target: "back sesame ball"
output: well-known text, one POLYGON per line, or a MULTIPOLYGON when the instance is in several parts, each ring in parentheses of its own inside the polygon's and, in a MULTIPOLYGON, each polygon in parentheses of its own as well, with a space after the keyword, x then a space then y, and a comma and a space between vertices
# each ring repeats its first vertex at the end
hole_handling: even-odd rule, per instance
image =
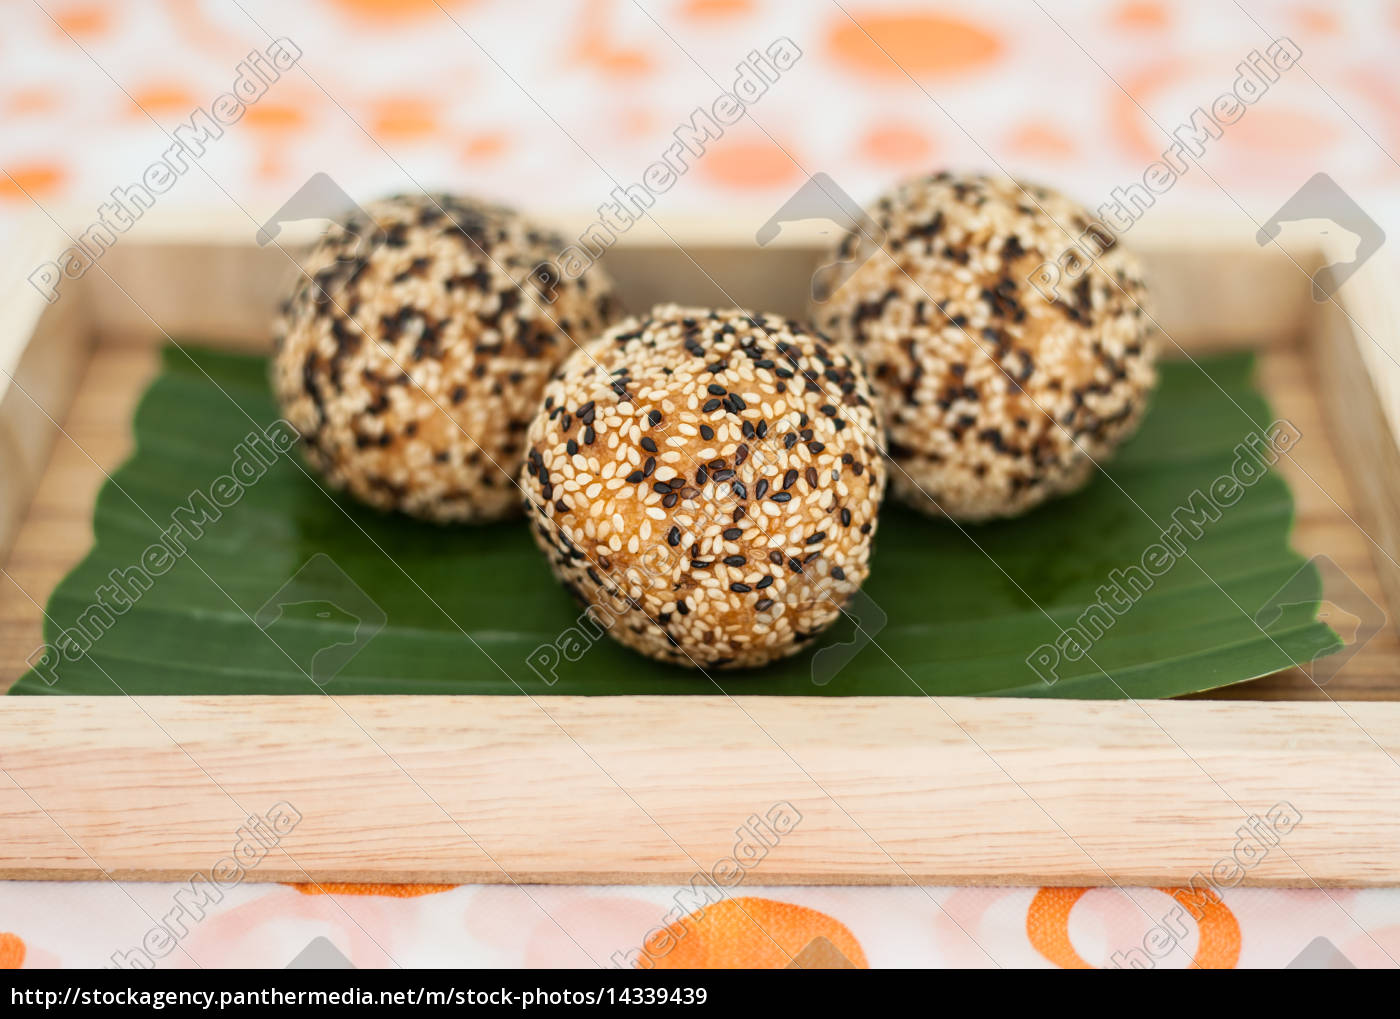
POLYGON ((655 659, 702 668, 755 667, 796 652, 833 621, 865 578, 885 476, 878 445, 879 421, 869 385, 857 360, 804 326, 774 316, 665 306, 619 324, 570 356, 545 391, 544 403, 530 427, 522 482, 535 535, 557 575, 615 639, 655 659))
MULTIPOLYGON (((879 250, 824 302, 812 306, 816 324, 860 354, 884 409, 895 496, 927 513, 971 521, 1013 516, 1085 484, 1099 463, 1136 429, 1155 381, 1155 331, 1143 307, 1147 295, 1136 260, 1078 204, 1048 189, 1002 179, 944 173, 904 183, 878 201, 869 214, 885 237, 879 250), (1032 286, 1028 278, 1081 240, 1096 257, 1075 279, 1061 264, 1058 288, 1032 286)), ((851 258, 862 246, 854 231, 838 244, 837 258, 851 258)))
POLYGON ((272 380, 284 416, 300 431, 308 461, 331 483, 373 506, 439 522, 493 520, 518 513, 520 499, 516 484, 527 429, 549 375, 575 345, 569 337, 595 336, 613 317, 612 282, 597 268, 548 288, 531 277, 532 269, 564 248, 564 240, 529 223, 511 210, 455 196, 419 194, 378 201, 365 208, 368 224, 357 214, 331 227, 303 264, 306 272, 276 323, 272 380))

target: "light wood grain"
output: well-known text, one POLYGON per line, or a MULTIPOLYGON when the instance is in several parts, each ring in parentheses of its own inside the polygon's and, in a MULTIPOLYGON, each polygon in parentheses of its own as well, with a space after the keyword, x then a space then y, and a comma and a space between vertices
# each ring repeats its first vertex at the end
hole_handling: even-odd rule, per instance
MULTIPOLYGON (((299 266, 318 227, 313 224, 291 224, 266 248, 253 243, 258 224, 239 212, 172 215, 156 210, 102 258, 103 271, 85 276, 96 327, 103 332, 126 333, 152 330, 152 321, 178 336, 198 336, 237 346, 262 346, 278 300, 300 273, 299 266)), ((733 206, 717 217, 668 216, 659 210, 658 221, 644 220, 622 234, 603 259, 627 308, 642 312, 658 302, 740 307, 806 318, 811 273, 821 262, 831 239, 830 224, 816 222, 789 224, 769 246, 759 247, 754 236, 773 209, 733 206)), ((1307 326, 1312 304, 1298 262, 1309 271, 1322 262, 1319 254, 1258 248, 1250 235, 1222 227, 1216 219, 1176 219, 1159 224, 1150 220, 1136 225, 1130 238, 1153 284, 1152 312, 1163 327, 1184 343, 1240 347, 1294 341, 1307 326)), ((577 237, 588 224, 587 215, 536 213, 536 219, 556 226, 564 237, 577 237)))
POLYGON ((1400 787, 1391 755, 1400 754, 1400 704, 1352 704, 1342 708, 1295 704, 1048 702, 965 699, 686 698, 598 698, 326 697, 154 698, 23 699, 6 703, 6 769, 23 790, 0 786, 0 878, 188 879, 229 854, 246 817, 288 802, 304 819, 257 868, 257 880, 492 882, 684 883, 734 853, 737 828, 783 801, 802 819, 744 878, 760 883, 1007 883, 1181 885, 1233 855, 1245 819, 1285 802, 1302 820, 1239 879, 1253 885, 1392 885, 1400 883, 1400 787))
MULTIPOLYGON (((88 314, 92 307, 81 293, 70 300, 49 303, 28 278, 35 268, 62 247, 63 236, 57 229, 45 224, 21 236, 0 258, 0 536, 0 563, 5 562, 17 531, 44 470, 57 429, 55 420, 62 417, 71 403, 76 383, 86 366, 94 331, 88 314)), ((81 282, 68 285, 82 291, 81 282)))
POLYGON ((1400 279, 1400 263, 1381 252, 1339 289, 1338 302, 1321 304, 1309 349, 1314 379, 1329 430, 1334 438, 1338 465, 1354 489, 1356 500, 1355 525, 1368 536, 1382 587, 1390 605, 1400 605, 1400 450, 1394 437, 1400 434, 1400 301, 1396 292, 1400 279))
MULTIPOLYGON (((0 690, 6 689, 27 669, 26 661, 42 644, 42 610, 58 581, 87 553, 92 543, 92 516, 97 494, 108 472, 115 470, 130 453, 132 418, 136 402, 158 369, 158 347, 148 339, 126 342, 116 340, 98 345, 83 369, 70 410, 56 414, 62 427, 53 429, 48 462, 32 492, 0 580, 0 690)), ((49 424, 41 414, 39 424, 49 424)))
MULTIPOLYGON (((248 815, 290 802, 304 820, 256 870, 257 880, 687 882, 733 852, 739 826, 785 800, 803 819, 745 879, 750 883, 871 883, 1184 884, 1234 853, 1244 819, 1287 801, 1303 820, 1241 878, 1250 884, 1366 886, 1400 884, 1400 639, 1386 626, 1322 692, 1297 669, 1195 700, 1144 703, 953 699, 689 698, 0 698, 0 878, 188 879, 229 854, 248 815)), ((282 250, 255 248, 241 224, 200 224, 116 246, 103 261, 112 278, 90 273, 55 306, 0 313, 0 357, 63 428, 59 432, 13 385, 0 387, 0 546, 13 534, 0 585, 0 689, 16 679, 41 641, 42 603, 90 545, 92 504, 105 474, 128 456, 134 402, 156 371, 161 332, 262 350, 276 290, 295 270, 282 250)), ((1135 236, 1156 276, 1162 322, 1190 356, 1227 346, 1260 348, 1262 388, 1304 437, 1282 466, 1298 502, 1294 545, 1305 554, 1327 553, 1376 601, 1400 594, 1387 557, 1396 554, 1398 462, 1391 430, 1400 378, 1365 347, 1328 348, 1354 338, 1346 317, 1313 306, 1296 265, 1205 228, 1176 224, 1174 234, 1135 236)), ((747 225, 695 226, 689 248, 704 268, 639 232, 607 257, 629 303, 717 299, 707 271, 740 302, 764 307, 764 294, 800 292, 817 252, 811 241, 786 233, 766 256, 746 245, 747 225)), ((1391 279, 1370 265, 1352 309, 1393 340, 1400 330, 1378 291, 1391 279)))

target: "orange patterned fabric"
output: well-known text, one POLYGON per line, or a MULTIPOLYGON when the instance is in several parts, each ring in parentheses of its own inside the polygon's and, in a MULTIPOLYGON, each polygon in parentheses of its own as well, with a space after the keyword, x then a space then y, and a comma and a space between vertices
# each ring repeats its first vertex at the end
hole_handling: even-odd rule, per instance
POLYGON ((772 899, 742 897, 723 901, 688 916, 648 938, 644 946, 643 968, 674 969, 750 968, 765 969, 789 967, 815 939, 824 938, 856 968, 868 968, 865 953, 851 931, 832 917, 811 909, 772 899))
POLYGON ((409 898, 449 891, 459 886, 448 884, 428 884, 342 883, 330 882, 328 883, 290 883, 290 887, 305 895, 350 895, 383 896, 395 898, 409 898))
MULTIPOLYGON (((1196 919, 1198 947, 1190 962, 1193 969, 1233 969, 1240 958, 1241 934, 1237 919, 1218 894, 1201 894, 1185 888, 1158 889, 1176 901, 1184 913, 1196 919)), ((1071 941, 1070 917, 1075 905, 1091 890, 1086 888, 1041 888, 1035 896, 1026 915, 1026 932, 1031 945, 1046 959, 1062 969, 1090 969, 1095 967, 1079 955, 1071 941)), ((1134 945, 1133 949, 1141 960, 1152 960, 1153 954, 1134 945)), ((1164 955, 1170 932, 1165 932, 1160 942, 1164 955)))
POLYGON ((12 933, 4 932, 0 934, 0 969, 18 969, 23 966, 26 954, 26 947, 24 941, 18 936, 12 933))
MULTIPOLYGON (((697 156, 653 210, 662 223, 728 218, 751 231, 819 170, 864 201, 899 176, 941 166, 1002 168, 1059 187, 1094 208, 1162 156, 1171 130, 1233 86, 1242 59, 1285 33, 1303 50, 1306 72, 1287 73, 1212 145, 1202 172, 1186 172, 1170 195, 1171 211, 1271 209, 1315 171, 1328 167, 1348 190, 1400 208, 1400 2, 1258 0, 1247 16, 1209 0, 1097 0, 1040 8, 1023 0, 921 4, 901 0, 801 3, 772 0, 667 0, 640 11, 628 0, 571 0, 519 29, 519 0, 330 0, 266 7, 258 22, 224 0, 162 0, 145 5, 95 0, 11 5, 0 41, 0 242, 10 243, 26 217, 77 209, 88 217, 170 146, 166 133, 232 87, 250 50, 286 34, 308 54, 210 143, 203 173, 185 174, 159 201, 167 216, 208 209, 261 222, 316 172, 327 172, 355 198, 424 187, 466 190, 552 218, 591 215, 619 182, 637 181, 676 141, 676 131, 732 84, 744 56, 785 34, 802 56, 697 156)), ((765 888, 759 865, 740 894, 695 911, 677 908, 683 889, 354 884, 244 884, 213 906, 162 965, 286 966, 288 929, 329 940, 356 965, 788 966, 797 958, 862 966, 1204 967, 1285 966, 1319 940, 1355 966, 1395 966, 1400 956, 1400 891, 1226 889, 1212 898, 1182 889, 955 888, 765 888)), ((110 964, 110 952, 132 929, 131 901, 107 884, 7 883, 0 893, 0 967, 110 964)), ((178 886, 143 889, 164 907, 178 886)))
MULTIPOLYGON (((707 152, 657 211, 710 217, 716 208, 776 207, 809 172, 826 171, 857 198, 877 193, 895 176, 937 166, 999 166, 1061 188, 1094 208, 1162 155, 1173 129, 1234 85, 1239 63, 1274 36, 1288 35, 1305 53, 1307 72, 1285 76, 1216 143, 1206 173, 1184 174, 1173 201, 1229 210, 1258 193, 1276 199, 1321 166, 1347 167, 1348 187, 1400 189, 1400 107, 1393 54, 1400 43, 1400 7, 1378 0, 1346 5, 1276 3, 1223 23, 1207 1, 1094 0, 1061 13, 1010 0, 958 6, 870 0, 854 4, 784 4, 771 0, 674 0, 646 17, 627 0, 572 0, 513 32, 511 0, 325 0, 266 26, 272 34, 302 35, 321 56, 273 84, 215 143, 220 184, 255 216, 274 210, 313 173, 327 170, 353 195, 427 185, 468 190, 565 214, 595 209, 619 180, 634 181, 675 141, 674 132, 732 82, 738 62, 782 33, 802 49, 801 59, 707 152)), ((166 138, 152 130, 151 117, 169 131, 231 86, 240 60, 266 37, 238 8, 208 0, 165 0, 144 13, 117 2, 75 1, 17 8, 6 25, 7 75, 0 92, 0 129, 6 139, 0 205, 22 211, 38 203, 95 209, 118 184, 101 152, 131 151, 138 167, 159 156, 166 138), (149 54, 179 52, 190 60, 152 61, 149 54)), ((223 197, 182 183, 162 203, 185 207, 223 197)))

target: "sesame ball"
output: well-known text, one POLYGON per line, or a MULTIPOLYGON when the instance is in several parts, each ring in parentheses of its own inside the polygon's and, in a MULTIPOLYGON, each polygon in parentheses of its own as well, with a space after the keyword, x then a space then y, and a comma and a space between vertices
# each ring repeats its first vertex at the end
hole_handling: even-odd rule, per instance
MULTIPOLYGON (((1054 496, 1075 491, 1137 426, 1155 381, 1153 329, 1144 310, 1145 289, 1136 260, 1081 207, 1053 190, 986 177, 942 174, 905 183, 880 199, 869 214, 884 233, 883 245, 824 303, 813 304, 815 323, 859 352, 884 409, 894 494, 929 514, 970 521, 1018 515, 1054 496), (1058 257, 1082 237, 1098 259, 1074 279, 1062 266, 1057 290, 1045 286, 1058 257), (1046 262, 1039 289, 1028 280, 1046 262)), ((838 246, 837 257, 850 258, 861 246, 853 231, 838 246)))
POLYGON ((808 328, 776 316, 663 306, 617 325, 570 356, 546 388, 543 406, 530 427, 522 482, 536 538, 557 575, 613 637, 635 650, 666 662, 710 668, 757 666, 793 653, 830 624, 865 578, 884 482, 874 398, 858 361, 808 328))
POLYGON ((285 417, 300 431, 308 461, 336 488, 345 488, 369 505, 434 521, 488 521, 517 513, 521 501, 515 482, 523 453, 525 433, 549 376, 574 345, 570 337, 594 336, 610 321, 613 303, 611 281, 597 268, 545 291, 531 277, 532 268, 561 251, 565 242, 507 209, 449 195, 420 195, 389 198, 366 206, 367 224, 358 213, 332 226, 303 264, 306 271, 276 325, 272 381, 285 417))

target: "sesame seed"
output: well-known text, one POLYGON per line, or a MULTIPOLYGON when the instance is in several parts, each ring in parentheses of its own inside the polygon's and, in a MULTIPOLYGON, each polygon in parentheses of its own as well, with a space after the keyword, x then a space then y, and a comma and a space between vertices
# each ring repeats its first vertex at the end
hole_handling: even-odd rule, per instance
POLYGON ((622 621, 607 631, 625 644, 663 661, 709 668, 737 668, 770 662, 808 641, 839 616, 839 605, 792 587, 803 561, 784 554, 799 547, 855 567, 854 578, 863 578, 869 559, 869 533, 818 528, 848 505, 873 520, 885 482, 882 470, 866 470, 863 478, 835 469, 843 453, 879 463, 873 443, 880 426, 860 365, 794 321, 735 312, 684 311, 668 307, 620 324, 568 357, 547 388, 547 402, 530 426, 531 456, 521 477, 535 504, 547 484, 569 494, 572 512, 553 517, 550 502, 532 511, 533 533, 558 576, 585 600, 615 610, 623 594, 622 621), (660 577, 650 575, 652 544, 676 551, 660 577), (567 412, 581 423, 574 452, 562 419, 567 412), (795 382, 780 389, 779 364, 795 382), (765 442, 776 422, 783 442, 765 442), (842 431, 835 423, 848 418, 858 426, 842 431), (798 499, 796 482, 805 476, 809 482, 798 499), (756 590, 765 594, 751 603, 742 597, 756 590), (609 386, 598 387, 600 369, 609 386), (786 478, 790 491, 775 491, 786 478))

